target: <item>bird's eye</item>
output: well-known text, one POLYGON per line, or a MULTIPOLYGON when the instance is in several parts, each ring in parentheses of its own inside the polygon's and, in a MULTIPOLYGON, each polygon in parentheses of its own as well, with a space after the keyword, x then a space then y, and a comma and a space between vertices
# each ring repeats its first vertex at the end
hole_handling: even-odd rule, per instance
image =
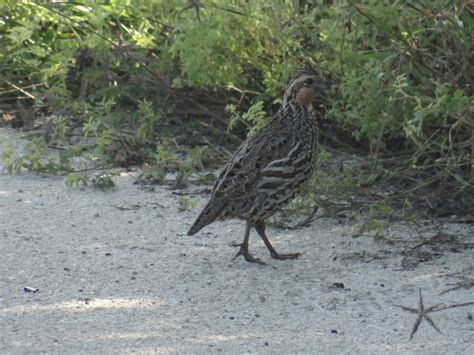
POLYGON ((313 85, 314 81, 312 78, 309 78, 305 80, 304 83, 304 84, 309 85, 313 85))

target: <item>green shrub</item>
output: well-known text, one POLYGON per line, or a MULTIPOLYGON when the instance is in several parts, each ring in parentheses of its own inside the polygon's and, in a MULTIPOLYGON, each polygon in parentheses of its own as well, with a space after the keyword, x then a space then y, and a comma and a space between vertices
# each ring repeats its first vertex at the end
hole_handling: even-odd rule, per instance
MULTIPOLYGON (((250 132, 257 130, 277 110, 287 80, 296 68, 311 62, 323 76, 330 75, 338 85, 315 103, 325 146, 369 157, 360 176, 353 176, 355 186, 363 185, 365 180, 377 183, 389 181, 411 192, 430 190, 429 199, 432 210, 449 193, 461 211, 474 207, 473 113, 474 109, 474 23, 472 6, 468 2, 424 1, 390 1, 286 0, 274 3, 263 0, 229 2, 224 0, 194 2, 156 0, 129 2, 26 2, 6 1, 0 7, 0 75, 4 81, 0 85, 4 99, 0 104, 10 119, 26 129, 40 127, 47 143, 68 149, 69 145, 80 145, 102 159, 121 166, 148 163, 159 181, 165 172, 174 171, 180 186, 194 172, 215 164, 224 151, 231 151, 250 132)), ((12 166, 43 170, 36 155, 29 160, 12 166)), ((404 200, 408 197, 399 191, 404 200)))

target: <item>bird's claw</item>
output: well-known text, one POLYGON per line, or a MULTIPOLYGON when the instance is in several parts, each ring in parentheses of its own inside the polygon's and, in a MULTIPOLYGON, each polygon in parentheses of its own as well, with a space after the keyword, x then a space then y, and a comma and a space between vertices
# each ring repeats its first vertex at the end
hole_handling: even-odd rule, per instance
POLYGON ((281 260, 296 259, 301 256, 301 253, 282 254, 277 253, 271 253, 271 257, 274 259, 281 260))
POLYGON ((262 265, 267 265, 259 259, 254 257, 249 253, 248 249, 248 245, 244 245, 243 243, 237 244, 239 243, 232 243, 234 244, 230 244, 234 247, 238 247, 240 248, 236 255, 234 256, 232 260, 234 260, 239 256, 244 256, 245 260, 248 262, 253 262, 262 265))

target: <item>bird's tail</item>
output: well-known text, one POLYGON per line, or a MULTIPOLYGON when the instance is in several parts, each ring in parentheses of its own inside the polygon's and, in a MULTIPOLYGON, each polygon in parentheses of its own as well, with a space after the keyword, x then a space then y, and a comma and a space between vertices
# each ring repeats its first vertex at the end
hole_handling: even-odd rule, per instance
POLYGON ((204 208, 196 220, 187 233, 190 236, 195 234, 201 230, 202 228, 216 220, 223 211, 225 204, 223 201, 218 201, 211 199, 204 208))

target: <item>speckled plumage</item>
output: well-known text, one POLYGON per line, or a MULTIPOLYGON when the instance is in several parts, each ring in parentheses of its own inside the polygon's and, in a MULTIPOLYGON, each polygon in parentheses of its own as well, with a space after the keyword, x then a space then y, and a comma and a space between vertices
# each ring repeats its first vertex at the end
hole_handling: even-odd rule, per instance
POLYGON ((265 234, 265 220, 291 201, 302 188, 312 174, 317 145, 317 127, 311 105, 311 98, 317 90, 328 87, 328 83, 318 79, 314 71, 305 67, 298 71, 290 82, 281 108, 265 127, 244 142, 236 151, 221 173, 214 187, 209 201, 187 234, 192 236, 205 226, 218 219, 237 218, 247 221, 245 237, 238 255, 243 255, 247 261, 260 261, 252 257, 248 251, 248 235, 253 226, 262 238, 273 257, 279 259, 297 258, 298 254, 280 255, 274 250, 265 234))

